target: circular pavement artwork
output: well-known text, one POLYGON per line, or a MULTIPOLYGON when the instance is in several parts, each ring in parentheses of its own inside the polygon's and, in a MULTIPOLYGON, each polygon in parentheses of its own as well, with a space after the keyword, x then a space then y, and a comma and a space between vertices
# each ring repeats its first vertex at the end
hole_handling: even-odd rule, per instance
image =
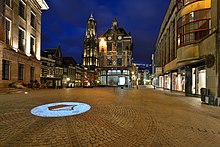
POLYGON ((85 112, 89 110, 92 107, 89 105, 84 103, 74 102, 58 102, 60 103, 55 103, 47 104, 36 107, 31 110, 31 113, 34 115, 44 117, 57 117, 70 116, 80 114, 85 112))

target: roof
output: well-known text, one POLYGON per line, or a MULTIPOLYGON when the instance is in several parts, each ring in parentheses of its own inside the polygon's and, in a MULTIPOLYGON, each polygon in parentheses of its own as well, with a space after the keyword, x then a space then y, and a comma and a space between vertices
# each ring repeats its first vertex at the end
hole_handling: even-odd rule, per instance
MULTIPOLYGON (((122 34, 124 36, 131 36, 123 29, 125 28, 117 28, 116 30, 117 34, 122 34)), ((102 34, 101 37, 104 37, 109 36, 109 35, 114 33, 114 30, 111 28, 109 29, 102 34)))
POLYGON ((63 64, 67 65, 68 67, 70 65, 75 66, 77 63, 74 59, 73 57, 63 57, 63 64))
POLYGON ((57 49, 58 48, 53 48, 55 49, 47 49, 43 52, 47 52, 49 54, 55 54, 57 49))
POLYGON ((41 7, 41 10, 48 10, 49 8, 49 7, 45 1, 46 0, 36 0, 41 7))

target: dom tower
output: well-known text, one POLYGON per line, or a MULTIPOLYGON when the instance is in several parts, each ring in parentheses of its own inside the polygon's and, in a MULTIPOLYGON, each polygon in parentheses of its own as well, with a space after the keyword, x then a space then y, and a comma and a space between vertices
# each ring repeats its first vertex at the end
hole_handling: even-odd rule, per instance
POLYGON ((84 39, 84 44, 83 61, 83 65, 85 68, 84 77, 84 81, 83 85, 86 86, 94 86, 98 84, 99 82, 98 68, 99 64, 98 57, 98 42, 97 31, 96 22, 92 14, 91 15, 89 19, 88 18, 86 29, 86 33, 84 39))
POLYGON ((84 40, 84 48, 83 61, 83 65, 87 67, 90 66, 90 67, 93 66, 93 67, 98 66, 98 40, 97 35, 96 22, 92 15, 91 13, 91 15, 87 22, 86 33, 84 40))

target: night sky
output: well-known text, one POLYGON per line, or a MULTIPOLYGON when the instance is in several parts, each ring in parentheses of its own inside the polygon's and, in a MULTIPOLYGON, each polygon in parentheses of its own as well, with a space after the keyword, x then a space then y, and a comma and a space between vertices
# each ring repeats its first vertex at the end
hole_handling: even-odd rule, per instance
POLYGON ((107 29, 111 27, 112 21, 115 17, 117 19, 119 27, 124 28, 127 32, 131 32, 133 38, 134 48, 133 52, 134 62, 151 63, 151 55, 155 48, 155 44, 160 27, 161 24, 170 0, 46 0, 50 10, 43 11, 42 16, 42 50, 49 48, 56 48, 60 42, 63 56, 71 56, 79 63, 83 62, 81 60, 83 49, 83 39, 85 35, 86 27, 86 23, 91 14, 92 13, 97 23, 97 30, 99 36, 107 30, 107 29))

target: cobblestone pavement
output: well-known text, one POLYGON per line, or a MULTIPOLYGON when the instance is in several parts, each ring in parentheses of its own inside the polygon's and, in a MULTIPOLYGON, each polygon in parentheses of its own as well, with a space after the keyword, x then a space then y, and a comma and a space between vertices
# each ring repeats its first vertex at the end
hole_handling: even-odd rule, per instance
POLYGON ((184 97, 180 95, 174 95, 164 91, 147 88, 132 89, 108 88, 91 88, 86 89, 80 88, 74 88, 72 89, 60 89, 56 90, 50 89, 29 91, 28 94, 21 93, 0 95, 0 146, 58 146, 67 147, 78 146, 82 147, 86 146, 91 147, 101 146, 102 147, 109 146, 113 147, 148 146, 158 147, 167 146, 178 146, 189 147, 193 146, 204 147, 220 147, 220 107, 209 106, 201 103, 199 98, 188 97, 184 97), (66 117, 46 118, 35 116, 30 113, 31 109, 37 106, 54 102, 83 102, 89 104, 92 108, 88 111, 79 115, 66 117))

